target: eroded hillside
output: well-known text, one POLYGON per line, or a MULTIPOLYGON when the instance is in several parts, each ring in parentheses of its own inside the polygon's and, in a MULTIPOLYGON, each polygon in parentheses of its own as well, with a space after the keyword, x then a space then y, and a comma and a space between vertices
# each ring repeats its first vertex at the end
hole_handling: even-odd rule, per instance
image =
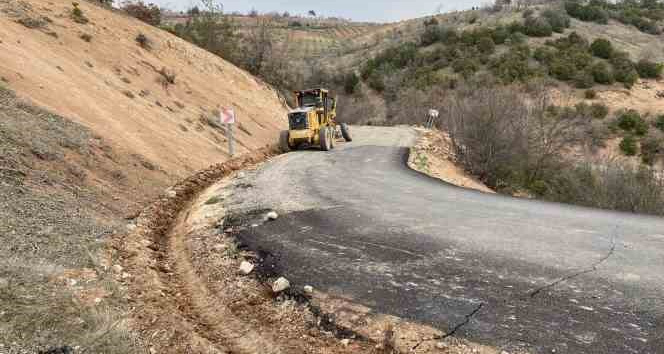
POLYGON ((179 176, 228 158, 227 147, 223 130, 215 125, 212 112, 219 106, 234 106, 240 119, 237 133, 239 154, 266 145, 275 139, 276 131, 284 126, 286 108, 275 92, 259 80, 221 59, 165 32, 124 15, 84 2, 79 5, 83 18, 72 15, 73 7, 69 0, 48 1, 0 1, 0 74, 5 84, 16 91, 18 95, 87 127, 127 153, 136 153, 162 168, 179 176), (141 34, 147 39, 143 47, 136 39, 141 34))
POLYGON ((229 159, 225 132, 213 113, 218 106, 234 106, 239 118, 236 131, 238 155, 276 142, 277 131, 285 127, 287 108, 271 87, 218 57, 140 21, 85 1, 75 6, 71 1, 0 0, 0 196, 0 325, 0 351, 12 353, 79 352, 135 353, 145 349, 129 324, 130 301, 122 281, 134 276, 118 265, 116 250, 108 246, 111 239, 136 228, 135 220, 140 210, 169 186, 197 170, 229 159))

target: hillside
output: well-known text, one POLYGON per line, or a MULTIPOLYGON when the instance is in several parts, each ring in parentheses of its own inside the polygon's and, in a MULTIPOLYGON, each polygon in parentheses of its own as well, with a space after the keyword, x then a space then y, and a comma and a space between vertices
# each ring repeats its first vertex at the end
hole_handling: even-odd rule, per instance
POLYGON ((118 13, 114 13, 85 2, 79 5, 88 23, 78 23, 72 20, 72 2, 61 0, 44 5, 41 1, 0 2, 0 38, 2 49, 0 53, 0 73, 7 85, 23 97, 88 127, 128 153, 138 154, 167 171, 179 176, 228 158, 227 149, 223 132, 208 121, 217 106, 234 106, 240 119, 237 133, 239 154, 273 142, 276 131, 284 127, 286 109, 271 88, 231 64, 165 32, 118 13), (140 33, 149 40, 149 49, 142 48, 135 40, 140 33), (165 83, 162 68, 168 76, 174 74, 174 84, 165 83))
POLYGON ((167 188, 197 170, 229 159, 224 129, 217 122, 214 111, 218 106, 234 106, 239 118, 236 131, 238 155, 274 143, 280 129, 285 128, 287 107, 270 86, 227 62, 161 30, 119 13, 82 1, 79 14, 75 14, 71 1, 0 0, 0 196, 0 315, 0 348, 11 353, 80 353, 134 353, 146 350, 130 323, 131 302, 121 281, 132 276, 119 265, 117 250, 109 246, 110 241, 136 228, 136 217, 142 208, 167 188))

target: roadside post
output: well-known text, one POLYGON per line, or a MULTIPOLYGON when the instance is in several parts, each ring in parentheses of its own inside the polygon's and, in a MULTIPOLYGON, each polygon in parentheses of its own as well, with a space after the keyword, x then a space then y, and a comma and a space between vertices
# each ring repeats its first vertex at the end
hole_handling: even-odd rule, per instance
POLYGON ((226 136, 228 140, 229 144, 229 153, 231 157, 234 156, 235 150, 235 145, 233 131, 233 126, 236 120, 235 112, 233 107, 225 107, 227 108, 222 107, 220 110, 220 122, 225 126, 226 130, 226 136))
POLYGON ((427 129, 432 129, 435 122, 439 116, 439 111, 434 109, 430 109, 428 112, 426 126, 427 129))

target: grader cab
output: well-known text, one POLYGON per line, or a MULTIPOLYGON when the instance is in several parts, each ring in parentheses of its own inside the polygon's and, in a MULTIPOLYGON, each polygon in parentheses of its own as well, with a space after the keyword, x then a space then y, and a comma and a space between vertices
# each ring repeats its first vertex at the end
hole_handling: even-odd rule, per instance
POLYGON ((283 150, 287 151, 294 150, 305 147, 317 146, 324 151, 328 151, 334 148, 337 137, 341 136, 347 141, 352 141, 349 128, 345 123, 337 124, 336 119, 336 112, 337 102, 335 98, 331 97, 328 90, 320 88, 308 90, 296 91, 295 95, 297 107, 288 114, 289 130, 282 131, 280 137, 280 145, 283 150))

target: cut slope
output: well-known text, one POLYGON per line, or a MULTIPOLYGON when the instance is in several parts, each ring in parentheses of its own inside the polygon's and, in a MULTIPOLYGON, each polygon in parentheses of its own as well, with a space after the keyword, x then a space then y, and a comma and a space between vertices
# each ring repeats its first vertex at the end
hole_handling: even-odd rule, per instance
POLYGON ((34 0, 14 1, 0 0, 0 77, 20 96, 28 98, 37 104, 86 126, 125 152, 140 154, 170 173, 179 176, 229 158, 224 132, 208 119, 217 106, 235 106, 240 122, 236 134, 239 154, 274 142, 278 130, 285 127, 286 108, 273 89, 231 64, 170 34, 118 13, 84 2, 79 5, 89 23, 76 23, 71 16, 72 4, 66 0, 56 0, 46 3, 34 0), (175 84, 162 85, 163 76, 159 73, 163 68, 175 74, 175 84), (149 39, 151 49, 144 49, 134 40, 141 32, 149 39), (89 42, 82 38, 83 34, 91 36, 89 42))

